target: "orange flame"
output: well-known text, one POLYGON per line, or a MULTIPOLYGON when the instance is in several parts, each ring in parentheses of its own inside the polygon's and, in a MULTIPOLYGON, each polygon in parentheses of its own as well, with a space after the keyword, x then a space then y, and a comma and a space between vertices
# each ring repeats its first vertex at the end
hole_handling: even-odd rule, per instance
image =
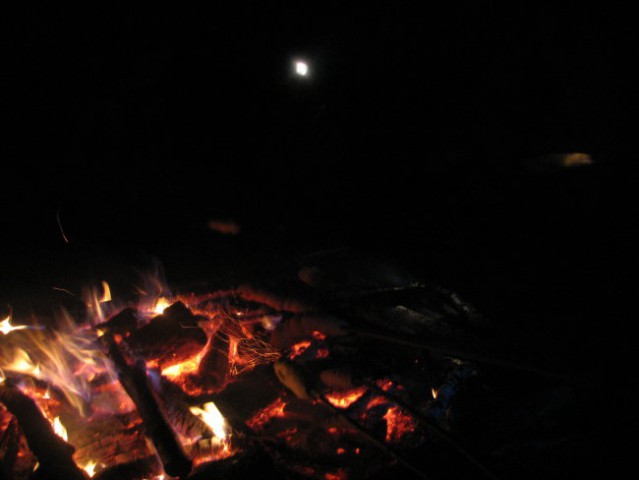
POLYGON ((0 358, 2 358, 2 367, 4 371, 26 374, 39 379, 42 377, 42 373, 38 365, 35 364, 27 352, 21 348, 15 347, 9 355, 9 358, 6 358, 0 349, 0 358))
POLYGON ((99 301, 99 303, 104 303, 108 302, 112 300, 111 293, 109 285, 105 280, 101 282, 103 290, 103 293, 99 301))
POLYGON ((347 408, 358 400, 366 393, 367 390, 366 386, 356 387, 356 388, 345 391, 334 391, 330 393, 325 395, 326 398, 330 404, 338 408, 347 408))
POLYGON ((97 462, 90 460, 83 466, 80 467, 87 473, 89 477, 93 477, 95 474, 95 470, 97 466, 97 462))
POLYGON ((7 316, 5 319, 0 322, 0 333, 7 335, 12 332, 18 330, 26 329, 30 327, 22 325, 17 326, 11 324, 11 316, 7 316))
POLYGON ((191 413, 200 418, 211 428, 215 436, 221 440, 226 440, 230 429, 224 418, 219 410, 213 402, 207 402, 201 408, 197 407, 190 407, 191 413))
POLYGON ((96 344, 95 332, 79 326, 66 314, 60 321, 60 330, 53 333, 40 329, 29 330, 24 338, 19 339, 24 348, 10 343, 0 345, 0 365, 4 371, 25 374, 54 385, 62 392, 72 406, 82 414, 85 413, 86 402, 91 398, 90 382, 98 375, 106 375, 114 381, 116 377, 111 368, 111 364, 96 344))
POLYGON ((56 416, 51 422, 52 425, 55 433, 61 438, 65 441, 68 441, 68 434, 66 429, 60 420, 60 417, 56 416))
POLYGON ((173 304, 166 298, 164 297, 159 297, 155 302, 153 306, 153 312, 157 315, 164 313, 164 310, 173 304))

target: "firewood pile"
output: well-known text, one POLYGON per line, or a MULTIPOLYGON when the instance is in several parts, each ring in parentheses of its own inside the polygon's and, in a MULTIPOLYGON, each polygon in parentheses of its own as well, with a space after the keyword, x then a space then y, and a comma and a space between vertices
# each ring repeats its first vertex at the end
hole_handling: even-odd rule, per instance
POLYGON ((255 474, 269 478, 349 479, 372 478, 502 478, 520 461, 534 462, 558 444, 572 446, 556 417, 575 402, 575 389, 570 378, 509 358, 496 340, 494 325, 454 292, 399 275, 339 275, 314 266, 268 283, 170 295, 165 287, 125 306, 98 292, 83 302, 82 314, 46 326, 7 320, 0 350, 0 479, 95 479, 242 478, 255 474))

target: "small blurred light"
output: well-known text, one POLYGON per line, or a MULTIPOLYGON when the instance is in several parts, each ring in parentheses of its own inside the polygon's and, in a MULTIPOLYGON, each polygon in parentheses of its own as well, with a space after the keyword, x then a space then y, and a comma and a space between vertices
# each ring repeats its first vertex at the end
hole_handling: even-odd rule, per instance
POLYGON ((295 70, 297 74, 301 76, 306 76, 308 73, 308 69, 309 71, 308 65, 304 62, 300 61, 296 61, 298 62, 295 62, 295 70))

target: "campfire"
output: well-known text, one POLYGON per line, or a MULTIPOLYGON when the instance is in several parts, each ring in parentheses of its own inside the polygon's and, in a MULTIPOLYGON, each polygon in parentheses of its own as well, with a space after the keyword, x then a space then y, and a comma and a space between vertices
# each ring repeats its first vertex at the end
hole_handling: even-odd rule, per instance
POLYGON ((464 430, 463 401, 477 386, 483 359, 459 348, 487 328, 485 318, 453 292, 414 282, 399 286, 370 287, 319 301, 243 285, 228 289, 171 295, 168 287, 155 279, 131 302, 117 301, 106 282, 84 295, 78 313, 63 312, 55 318, 18 323, 9 314, 0 324, 0 478, 104 479, 239 478, 248 471, 286 478, 332 479, 375 478, 389 473, 418 478, 438 477, 438 458, 450 458, 477 478, 495 478, 484 458, 465 447, 458 434, 464 430), (454 337, 457 351, 444 341, 454 337))

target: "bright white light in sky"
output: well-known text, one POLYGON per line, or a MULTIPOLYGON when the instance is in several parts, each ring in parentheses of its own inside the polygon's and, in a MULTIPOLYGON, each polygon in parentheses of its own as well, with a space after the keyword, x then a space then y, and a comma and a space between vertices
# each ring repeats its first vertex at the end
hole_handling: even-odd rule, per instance
POLYGON ((304 62, 300 61, 296 61, 295 64, 295 70, 298 75, 302 76, 306 76, 308 73, 308 65, 304 62))

